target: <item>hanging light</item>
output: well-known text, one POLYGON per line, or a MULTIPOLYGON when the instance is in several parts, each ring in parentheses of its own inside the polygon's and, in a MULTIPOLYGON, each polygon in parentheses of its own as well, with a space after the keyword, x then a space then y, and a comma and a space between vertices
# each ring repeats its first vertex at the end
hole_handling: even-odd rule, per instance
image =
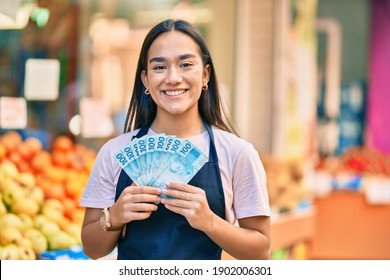
POLYGON ((49 9, 45 8, 35 7, 37 8, 34 8, 31 14, 31 19, 36 22, 36 23, 38 27, 42 27, 46 25, 48 21, 50 16, 50 12, 49 9))

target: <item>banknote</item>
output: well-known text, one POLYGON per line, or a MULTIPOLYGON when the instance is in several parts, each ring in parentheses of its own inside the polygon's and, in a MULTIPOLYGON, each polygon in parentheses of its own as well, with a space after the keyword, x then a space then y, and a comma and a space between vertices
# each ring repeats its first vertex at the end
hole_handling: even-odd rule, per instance
POLYGON ((141 172, 142 170, 138 168, 136 161, 135 162, 134 157, 133 155, 133 160, 128 160, 128 157, 125 155, 126 151, 130 153, 128 148, 124 148, 124 149, 119 151, 115 156, 116 160, 120 163, 122 168, 133 181, 138 185, 143 185, 143 182, 140 180, 141 176, 141 172))
POLYGON ((174 143, 171 148, 176 150, 175 152, 164 165, 166 166, 163 170, 151 183, 152 186, 160 188, 164 188, 167 182, 175 182, 188 183, 203 166, 208 160, 208 158, 188 140, 184 140, 176 148, 174 143))
POLYGON ((130 142, 119 150, 115 155, 116 159, 127 174, 137 185, 152 186, 160 188, 165 188, 167 182, 175 182, 188 183, 203 166, 208 160, 207 156, 188 140, 179 138, 172 135, 157 134, 153 135, 146 135, 139 138, 135 138, 130 142))

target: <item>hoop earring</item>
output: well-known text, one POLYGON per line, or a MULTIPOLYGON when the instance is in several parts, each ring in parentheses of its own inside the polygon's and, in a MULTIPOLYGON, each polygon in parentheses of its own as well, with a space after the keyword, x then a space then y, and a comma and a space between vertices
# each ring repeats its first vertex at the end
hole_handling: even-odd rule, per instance
POLYGON ((150 88, 146 88, 144 92, 144 94, 149 95, 150 94, 149 89, 150 88))
POLYGON ((202 87, 203 92, 204 91, 208 90, 208 85, 206 82, 202 87))

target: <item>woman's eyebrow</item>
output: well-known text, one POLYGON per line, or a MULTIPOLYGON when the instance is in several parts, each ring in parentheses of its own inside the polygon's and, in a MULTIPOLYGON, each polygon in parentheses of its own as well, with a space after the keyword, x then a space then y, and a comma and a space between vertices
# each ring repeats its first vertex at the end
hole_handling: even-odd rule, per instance
MULTIPOLYGON (((155 62, 163 62, 167 61, 167 58, 163 57, 154 57, 149 60, 150 63, 155 62)), ((193 54, 182 54, 184 55, 179 55, 178 58, 180 60, 184 60, 190 58, 194 58, 197 56, 193 54)))

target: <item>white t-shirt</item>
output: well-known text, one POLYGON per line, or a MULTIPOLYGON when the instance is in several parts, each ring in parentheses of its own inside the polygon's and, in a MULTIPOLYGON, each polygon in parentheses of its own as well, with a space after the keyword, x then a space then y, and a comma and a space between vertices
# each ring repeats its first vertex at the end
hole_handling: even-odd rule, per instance
MULTIPOLYGON (((224 192, 225 202, 226 220, 233 224, 238 219, 254 216, 270 216, 270 209, 266 181, 266 174, 258 153, 251 144, 231 133, 212 127, 221 175, 224 192)), ((85 207, 96 208, 102 208, 111 206, 114 202, 117 183, 120 175, 121 167, 115 158, 115 154, 123 147, 130 142, 132 138, 138 131, 137 130, 121 135, 106 142, 98 153, 92 170, 81 200, 80 205, 85 207)), ((205 154, 209 154, 210 139, 207 130, 201 134, 188 139, 205 154)), ((148 134, 152 135, 155 134, 150 128, 148 134)))

